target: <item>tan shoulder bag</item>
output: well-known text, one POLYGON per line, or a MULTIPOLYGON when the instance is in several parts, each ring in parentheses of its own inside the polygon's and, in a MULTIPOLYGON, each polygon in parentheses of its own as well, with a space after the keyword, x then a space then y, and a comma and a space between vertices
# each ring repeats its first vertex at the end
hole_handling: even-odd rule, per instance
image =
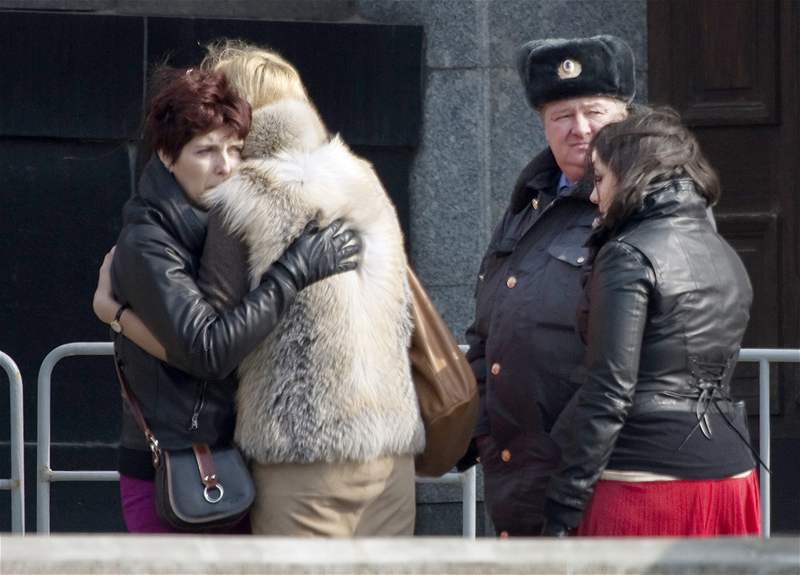
POLYGON ((414 326, 410 349, 412 375, 426 432, 426 450, 416 457, 416 474, 420 476, 438 477, 452 469, 466 451, 472 436, 478 413, 479 398, 475 376, 447 326, 433 305, 413 271, 408 267, 408 277, 412 298, 411 313, 414 326))

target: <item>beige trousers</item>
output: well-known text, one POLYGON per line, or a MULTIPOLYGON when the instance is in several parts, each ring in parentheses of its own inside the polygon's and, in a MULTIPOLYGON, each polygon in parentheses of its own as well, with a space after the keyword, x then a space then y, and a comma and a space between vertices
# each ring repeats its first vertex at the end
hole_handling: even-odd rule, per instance
POLYGON ((413 536, 415 516, 415 485, 413 456, 382 457, 365 463, 253 464, 252 470, 256 489, 256 499, 251 512, 252 533, 261 535, 310 537, 413 536))

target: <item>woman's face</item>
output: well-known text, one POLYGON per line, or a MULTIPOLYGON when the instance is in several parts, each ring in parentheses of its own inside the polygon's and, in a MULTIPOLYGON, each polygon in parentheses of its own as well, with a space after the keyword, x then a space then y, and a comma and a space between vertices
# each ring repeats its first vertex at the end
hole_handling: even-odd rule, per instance
POLYGON ((227 179, 241 161, 242 141, 231 128, 221 127, 205 134, 196 136, 184 145, 177 159, 172 162, 160 151, 159 156, 164 164, 172 173, 191 201, 199 205, 204 194, 227 179))
POLYGON ((606 214, 613 200, 617 186, 617 178, 599 158, 593 150, 592 157, 592 161, 594 173, 594 187, 589 199, 598 206, 598 209, 602 216, 606 214))

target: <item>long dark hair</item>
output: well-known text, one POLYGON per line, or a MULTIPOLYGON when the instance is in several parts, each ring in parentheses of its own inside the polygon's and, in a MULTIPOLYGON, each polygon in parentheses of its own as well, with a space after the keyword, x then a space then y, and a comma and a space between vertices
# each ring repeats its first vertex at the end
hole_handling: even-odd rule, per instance
POLYGON ((625 120, 607 125, 598 132, 592 142, 587 159, 591 160, 592 152, 604 163, 617 179, 617 191, 602 222, 602 226, 612 230, 616 229, 636 211, 641 208, 644 197, 651 186, 678 178, 692 178, 697 191, 706 201, 709 206, 714 205, 720 197, 720 186, 717 174, 702 153, 696 138, 683 124, 679 115, 675 110, 665 107, 653 109, 638 106, 625 120))

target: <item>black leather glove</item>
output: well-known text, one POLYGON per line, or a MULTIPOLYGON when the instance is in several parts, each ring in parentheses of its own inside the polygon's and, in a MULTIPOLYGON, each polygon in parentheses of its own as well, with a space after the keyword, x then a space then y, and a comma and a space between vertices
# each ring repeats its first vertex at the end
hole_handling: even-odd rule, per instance
POLYGON ((583 512, 583 510, 564 505, 548 497, 546 497, 544 510, 546 519, 540 535, 548 537, 564 537, 573 533, 580 522, 583 512))
POLYGON ((566 525, 557 520, 548 518, 543 525, 541 535, 545 537, 553 537, 562 538, 568 536, 572 530, 566 525))
POLYGON ((314 283, 335 274, 356 269, 358 262, 357 257, 361 250, 361 242, 359 236, 352 230, 341 230, 343 224, 342 220, 336 220, 322 230, 316 221, 310 222, 302 232, 265 274, 264 281, 268 276, 283 283, 288 283, 297 292, 314 283))
POLYGON ((456 464, 456 469, 462 473, 478 463, 479 459, 479 452, 474 437, 470 442, 465 453, 456 464))

